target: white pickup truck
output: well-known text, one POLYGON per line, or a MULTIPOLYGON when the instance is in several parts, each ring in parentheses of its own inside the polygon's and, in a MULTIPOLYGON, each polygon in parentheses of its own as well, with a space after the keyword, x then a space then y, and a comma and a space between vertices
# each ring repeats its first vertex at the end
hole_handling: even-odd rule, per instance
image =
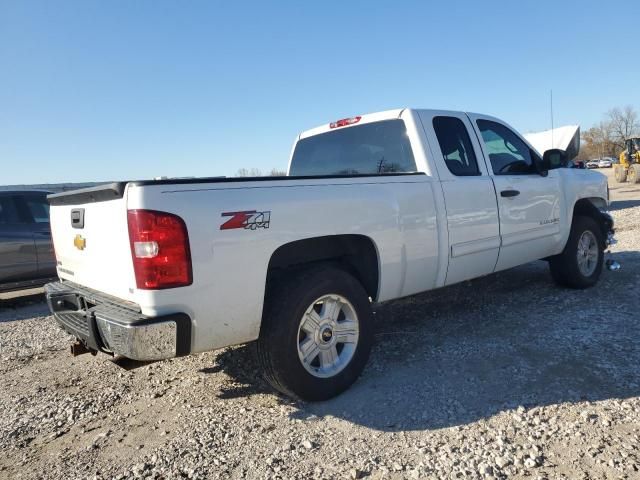
POLYGON ((495 117, 461 112, 401 109, 344 119, 301 133, 294 144, 286 177, 244 178, 210 178, 123 182, 49 196, 59 282, 46 285, 48 304, 63 329, 78 337, 73 352, 99 352, 147 361, 185 355, 255 341, 266 378, 280 392, 307 400, 323 400, 339 394, 353 383, 366 364, 373 338, 371 305, 449 285, 540 259, 548 260, 553 279, 562 286, 583 288, 595 285, 601 273, 605 248, 613 237, 613 221, 605 211, 608 204, 607 179, 599 173, 567 167, 563 151, 549 150, 542 157, 513 129, 495 117))

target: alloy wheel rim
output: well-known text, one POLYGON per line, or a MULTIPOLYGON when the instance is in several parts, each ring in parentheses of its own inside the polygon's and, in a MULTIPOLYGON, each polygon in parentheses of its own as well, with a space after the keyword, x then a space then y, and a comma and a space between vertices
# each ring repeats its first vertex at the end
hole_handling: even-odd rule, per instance
POLYGON ((335 376, 343 370, 352 360, 356 350, 359 338, 359 322, 354 306, 344 297, 337 294, 329 294, 321 297, 314 301, 306 310, 300 321, 297 339, 297 349, 299 358, 304 368, 312 375, 319 378, 327 378, 335 376))
POLYGON ((581 274, 587 277, 593 274, 596 269, 599 255, 597 240, 593 232, 587 230, 582 233, 578 242, 577 257, 578 267, 581 274))

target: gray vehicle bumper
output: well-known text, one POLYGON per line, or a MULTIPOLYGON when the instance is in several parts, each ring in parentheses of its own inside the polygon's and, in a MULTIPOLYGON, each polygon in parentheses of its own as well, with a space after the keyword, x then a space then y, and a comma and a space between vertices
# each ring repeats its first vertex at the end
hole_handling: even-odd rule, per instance
POLYGON ((54 282, 46 285, 45 290, 48 306, 57 321, 64 330, 75 336, 90 350, 119 355, 136 360, 145 361, 157 360, 190 354, 191 330, 191 319, 186 313, 177 313, 155 317, 149 317, 142 315, 137 305, 117 299, 69 282, 54 282))

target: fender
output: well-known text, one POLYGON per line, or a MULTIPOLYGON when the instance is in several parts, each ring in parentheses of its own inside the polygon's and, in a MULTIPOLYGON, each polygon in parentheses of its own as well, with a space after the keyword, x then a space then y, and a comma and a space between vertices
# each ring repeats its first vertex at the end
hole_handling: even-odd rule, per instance
POLYGON ((600 209, 595 203, 601 203, 606 206, 606 202, 600 198, 584 198, 577 201, 573 209, 573 219, 577 215, 589 216, 596 220, 600 227, 607 246, 609 245, 615 231, 614 226, 614 219, 609 213, 600 209))

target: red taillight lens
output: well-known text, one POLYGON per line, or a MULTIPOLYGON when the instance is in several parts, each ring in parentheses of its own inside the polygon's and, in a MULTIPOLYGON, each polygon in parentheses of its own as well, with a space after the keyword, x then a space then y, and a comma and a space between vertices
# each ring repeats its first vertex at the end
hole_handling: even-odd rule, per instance
POLYGON ((183 220, 176 215, 164 212, 148 210, 128 210, 128 225, 131 250, 137 286, 140 289, 161 289, 185 286, 192 284, 192 269, 188 236, 186 226, 183 220))
POLYGON ((350 125, 357 123, 361 120, 361 116, 357 116, 355 117, 347 118, 338 120, 335 122, 330 123, 330 128, 335 128, 342 127, 350 125))

